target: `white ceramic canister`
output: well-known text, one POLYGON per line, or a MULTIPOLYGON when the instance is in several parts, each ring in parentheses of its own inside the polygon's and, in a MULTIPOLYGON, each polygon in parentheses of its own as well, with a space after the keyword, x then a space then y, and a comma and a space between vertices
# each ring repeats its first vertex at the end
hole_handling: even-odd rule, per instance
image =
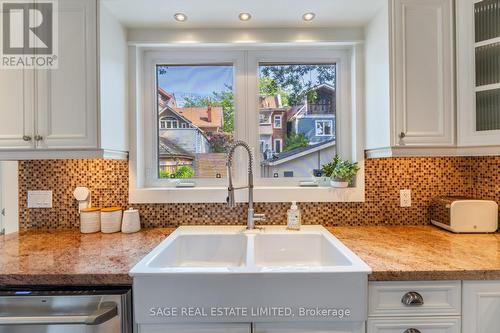
POLYGON ((80 210, 80 229, 81 233, 92 233, 99 232, 101 228, 101 212, 100 208, 95 207, 93 208, 84 208, 80 210))
POLYGON ((131 233, 138 232, 141 228, 140 221, 139 212, 137 209, 129 208, 130 209, 123 211, 122 227, 121 229, 122 233, 131 233))
POLYGON ((113 233, 121 231, 122 211, 122 207, 109 207, 107 208, 101 208, 101 232, 106 233, 113 233))

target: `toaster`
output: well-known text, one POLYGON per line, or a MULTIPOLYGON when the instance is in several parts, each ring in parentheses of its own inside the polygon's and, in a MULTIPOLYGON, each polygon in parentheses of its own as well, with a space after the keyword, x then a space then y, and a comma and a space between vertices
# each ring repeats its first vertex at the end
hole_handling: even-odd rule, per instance
POLYGON ((481 200, 464 197, 436 197, 431 202, 430 211, 431 223, 435 225, 456 233, 483 233, 496 232, 498 228, 498 205, 495 201, 487 200, 481 200))

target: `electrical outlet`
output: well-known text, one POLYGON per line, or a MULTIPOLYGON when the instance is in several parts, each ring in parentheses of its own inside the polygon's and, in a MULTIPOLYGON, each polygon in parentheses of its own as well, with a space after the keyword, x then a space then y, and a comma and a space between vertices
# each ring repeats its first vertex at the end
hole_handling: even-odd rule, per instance
POLYGON ((411 190, 407 189, 402 189, 404 190, 400 190, 400 207, 411 207, 411 190))
POLYGON ((52 191, 48 190, 50 191, 28 191, 28 208, 52 208, 52 191))

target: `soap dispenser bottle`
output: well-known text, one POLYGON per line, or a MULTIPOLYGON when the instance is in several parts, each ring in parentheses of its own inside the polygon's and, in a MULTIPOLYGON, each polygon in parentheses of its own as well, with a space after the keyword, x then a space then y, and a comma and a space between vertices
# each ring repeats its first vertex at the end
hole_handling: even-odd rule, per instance
POLYGON ((296 201, 292 201, 292 204, 290 208, 287 212, 287 229, 290 230, 300 230, 301 224, 301 213, 297 206, 296 201))

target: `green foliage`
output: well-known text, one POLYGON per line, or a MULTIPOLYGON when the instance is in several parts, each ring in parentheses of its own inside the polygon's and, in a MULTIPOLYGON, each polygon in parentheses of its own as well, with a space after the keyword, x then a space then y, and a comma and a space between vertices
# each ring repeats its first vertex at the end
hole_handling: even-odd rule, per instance
MULTIPOLYGON (((320 84, 327 83, 334 84, 336 68, 334 65, 288 65, 271 65, 262 67, 261 72, 261 83, 264 82, 264 91, 283 91, 287 93, 287 105, 298 105, 302 104, 307 91, 320 84)), ((316 97, 310 95, 310 100, 316 97)))
POLYGON ((282 106, 290 106, 288 97, 289 95, 285 90, 281 88, 275 80, 271 77, 261 76, 259 79, 259 94, 267 96, 274 96, 281 95, 281 100, 282 106))
MULTIPOLYGON (((181 179, 188 178, 192 178, 196 175, 195 174, 194 170, 189 166, 180 166, 173 175, 176 175, 172 178, 181 179)), ((164 171, 160 170, 159 173, 159 177, 162 178, 171 178, 172 174, 167 171, 164 171)))
POLYGON ((234 94, 231 86, 226 85, 226 91, 216 92, 214 91, 210 96, 200 97, 202 96, 188 97, 184 97, 184 107, 206 107, 210 106, 215 107, 222 107, 223 109, 224 122, 223 127, 223 131, 227 133, 232 133, 234 130, 234 94))
POLYGON ((350 183, 354 179, 356 175, 359 170, 357 163, 346 160, 342 160, 337 154, 331 162, 326 164, 322 166, 322 170, 324 175, 338 181, 345 181, 350 183))
POLYGON ((290 151, 298 148, 307 147, 309 143, 309 141, 305 136, 304 134, 300 133, 299 134, 295 133, 290 133, 287 137, 285 141, 285 145, 283 151, 290 151))

